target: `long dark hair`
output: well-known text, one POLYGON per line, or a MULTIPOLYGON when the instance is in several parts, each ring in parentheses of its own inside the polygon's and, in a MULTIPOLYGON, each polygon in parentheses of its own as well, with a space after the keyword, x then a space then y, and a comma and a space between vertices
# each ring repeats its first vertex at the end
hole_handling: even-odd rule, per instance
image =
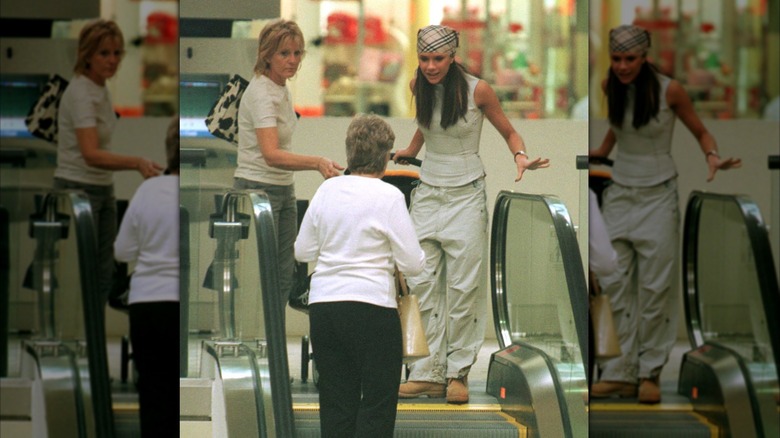
MULTIPOLYGON (((456 124, 460 118, 465 118, 468 108, 468 84, 464 67, 455 60, 451 65, 447 74, 442 81, 444 89, 442 107, 441 121, 440 125, 444 129, 456 124)), ((435 100, 434 86, 427 80, 418 66, 416 79, 413 92, 415 100, 416 112, 416 121, 425 128, 430 128, 435 100)))
MULTIPOLYGON (((660 108, 660 82, 657 76, 658 68, 649 62, 643 62, 639 72, 633 83, 635 84, 635 94, 632 126, 637 129, 649 123, 650 119, 657 116, 660 108)), ((621 83, 610 67, 608 74, 606 89, 608 104, 608 117, 611 125, 622 128, 628 97, 628 85, 621 83)))

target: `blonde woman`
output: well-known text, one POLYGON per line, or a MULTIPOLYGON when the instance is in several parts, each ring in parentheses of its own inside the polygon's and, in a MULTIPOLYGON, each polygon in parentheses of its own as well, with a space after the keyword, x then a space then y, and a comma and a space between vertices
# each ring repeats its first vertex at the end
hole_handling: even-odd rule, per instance
POLYGON ((286 302, 292 289, 295 265, 293 246, 297 231, 297 211, 293 172, 303 170, 317 170, 325 179, 338 176, 343 168, 335 162, 324 157, 298 154, 292 151, 292 136, 298 120, 286 82, 299 70, 305 51, 304 37, 298 25, 294 21, 278 20, 265 25, 259 36, 258 51, 254 74, 241 100, 238 123, 239 129, 238 165, 234 175, 234 189, 264 190, 271 204, 277 232, 279 267, 282 298, 286 302))
POLYGON ((123 34, 115 22, 98 19, 85 24, 79 35, 75 74, 62 96, 58 117, 58 132, 57 167, 54 174, 54 189, 80 189, 88 195, 97 231, 99 264, 99 285, 103 298, 107 299, 112 286, 114 271, 113 243, 117 232, 117 214, 112 172, 120 170, 136 170, 145 178, 156 176, 163 170, 163 166, 143 157, 118 154, 110 151, 112 136, 117 120, 106 84, 117 72, 125 51, 123 34))

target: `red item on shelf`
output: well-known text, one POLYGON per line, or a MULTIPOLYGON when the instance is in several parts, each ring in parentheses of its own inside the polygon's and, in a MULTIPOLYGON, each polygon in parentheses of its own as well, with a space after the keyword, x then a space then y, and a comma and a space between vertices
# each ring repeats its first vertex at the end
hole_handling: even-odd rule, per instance
POLYGON ((165 12, 155 12, 148 15, 147 20, 147 30, 146 43, 159 44, 174 44, 178 42, 178 18, 165 12))
MULTIPOLYGON (((357 42, 358 30, 358 20, 355 16, 341 12, 334 12, 327 17, 327 35, 325 38, 325 44, 353 44, 357 42)), ((382 26, 381 20, 377 17, 372 16, 368 16, 364 18, 365 28, 364 44, 377 45, 387 43, 388 37, 382 26)))
POLYGON ((715 29, 715 27, 713 23, 707 22, 703 22, 700 26, 701 31, 705 33, 708 33, 715 29))

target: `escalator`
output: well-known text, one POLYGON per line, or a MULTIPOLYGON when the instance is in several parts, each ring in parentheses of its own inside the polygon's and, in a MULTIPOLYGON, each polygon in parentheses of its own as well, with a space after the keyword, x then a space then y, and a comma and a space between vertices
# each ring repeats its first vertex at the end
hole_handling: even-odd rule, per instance
POLYGON ((238 191, 210 182, 209 171, 229 169, 224 164, 235 158, 235 152, 182 147, 180 193, 182 236, 190 236, 180 243, 182 288, 182 321, 187 327, 181 331, 182 358, 180 408, 181 436, 225 436, 294 437, 284 323, 281 312, 272 310, 284 308, 279 293, 274 224, 269 201, 265 195, 238 191))
MULTIPOLYGON (((491 273, 495 327, 501 349, 492 354, 486 382, 470 381, 470 402, 465 405, 447 404, 442 398, 399 399, 394 437, 587 437, 587 389, 585 359, 587 355, 587 292, 580 253, 572 222, 564 205, 555 197, 521 194, 504 191, 497 196, 492 224, 491 273)), ((316 387, 312 384, 292 386, 297 437, 318 437, 320 432, 316 387)))
POLYGON ((591 437, 614 436, 630 432, 634 436, 763 437, 780 436, 778 369, 780 340, 780 298, 767 227, 757 206, 747 197, 695 192, 689 196, 685 217, 683 244, 683 287, 686 325, 691 348, 682 355, 675 394, 664 394, 662 404, 653 406, 638 405, 633 401, 607 401, 591 404, 590 427, 591 437))
MULTIPOLYGON (((214 184, 209 172, 221 173, 221 162, 229 163, 231 151, 183 147, 181 185, 182 226, 190 236, 182 246, 182 284, 189 284, 185 296, 187 329, 183 332, 187 363, 181 378, 181 436, 320 437, 319 409, 316 379, 291 382, 284 323, 279 300, 272 216, 267 198, 261 192, 249 193, 214 184)), ((470 381, 470 404, 449 406, 443 399, 411 399, 399 401, 395 437, 587 437, 587 318, 587 292, 578 243, 566 208, 557 198, 501 192, 496 203, 491 261, 495 293, 493 304, 502 349, 493 354, 486 382, 470 381)))
POLYGON ((488 376, 487 393, 495 397, 505 412, 527 427, 531 437, 583 437, 588 435, 587 393, 587 357, 588 353, 587 290, 581 257, 573 225, 565 206, 556 197, 500 192, 496 202, 492 224, 491 277, 495 328, 501 350, 492 355, 488 376))
MULTIPOLYGON (((20 257, 9 257, 8 278, 13 280, 2 298, 10 317, 3 321, 4 351, 4 373, 0 382, 2 398, 0 405, 0 432, 3 436, 94 437, 114 437, 114 426, 107 360, 103 309, 94 266, 97 246, 89 201, 83 193, 71 191, 54 191, 37 196, 35 210, 24 219, 19 216, 22 210, 13 210, 8 226, 18 231, 25 230, 26 240, 19 235, 9 236, 8 253, 17 256, 22 253, 22 246, 35 248, 26 269, 19 265, 20 257), (29 319, 18 317, 27 314, 29 319)), ((17 208, 27 196, 17 187, 3 184, 4 201, 16 199, 17 208)))

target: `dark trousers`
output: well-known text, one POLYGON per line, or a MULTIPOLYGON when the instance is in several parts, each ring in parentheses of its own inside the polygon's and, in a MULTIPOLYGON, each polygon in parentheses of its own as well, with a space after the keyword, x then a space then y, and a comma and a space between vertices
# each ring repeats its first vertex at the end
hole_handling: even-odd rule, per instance
POLYGON ((142 438, 157 437, 179 437, 179 302, 159 302, 137 303, 129 306, 130 333, 134 361, 138 374, 138 386, 140 413, 141 434, 142 438))
POLYGON ((395 423, 402 362, 402 346, 400 322, 397 310, 358 302, 331 302, 310 304, 310 328, 313 356, 319 375, 318 386, 319 390, 321 438, 349 438, 354 437, 389 438, 393 436, 395 423))

